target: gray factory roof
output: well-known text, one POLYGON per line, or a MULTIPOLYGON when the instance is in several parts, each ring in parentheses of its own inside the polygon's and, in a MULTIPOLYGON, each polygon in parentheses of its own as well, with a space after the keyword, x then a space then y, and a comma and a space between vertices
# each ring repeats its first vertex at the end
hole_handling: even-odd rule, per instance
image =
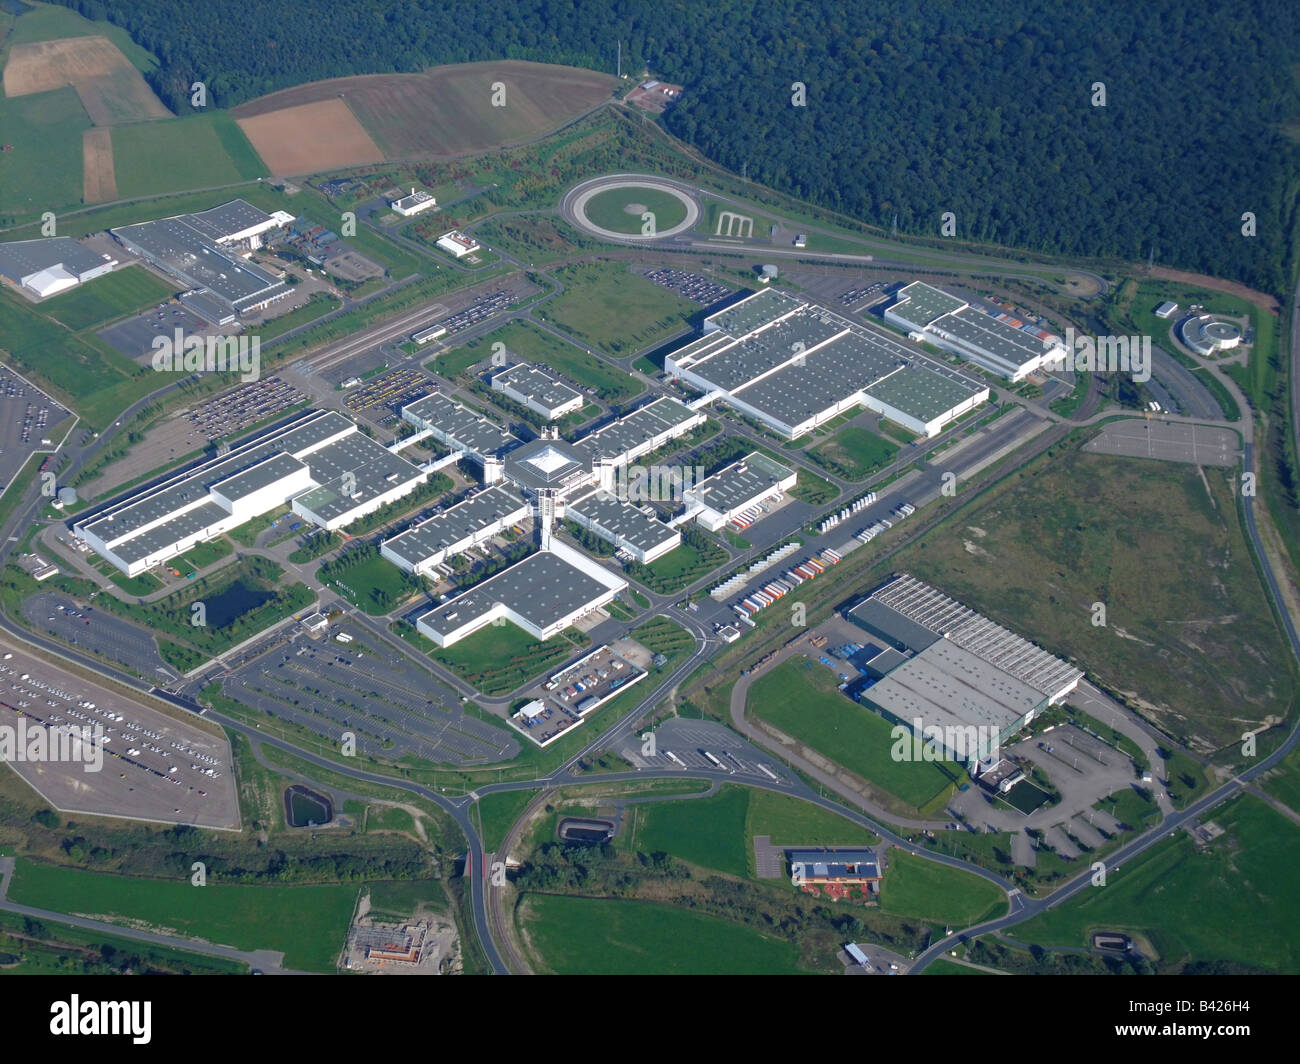
POLYGON ((561 439, 539 438, 517 448, 506 456, 504 470, 506 477, 525 488, 537 491, 562 488, 573 484, 590 482, 591 463, 585 452, 561 439))
POLYGON ((879 876, 876 854, 870 850, 809 851, 798 850, 788 854, 792 867, 801 866, 805 877, 841 877, 854 875, 875 878, 879 876))
POLYGON ((272 221, 271 215, 241 199, 236 199, 200 212, 179 216, 202 234, 216 241, 224 240, 236 234, 258 226, 263 226, 272 221))
POLYGON ((521 363, 494 375, 491 381, 494 387, 504 386, 516 393, 552 410, 580 398, 580 393, 529 364, 521 363))
POLYGON ((413 567, 434 555, 511 515, 530 506, 512 487, 494 484, 440 513, 386 541, 384 547, 403 558, 413 567))
POLYGON ((451 601, 443 604, 423 615, 419 621, 438 632, 451 632, 484 615, 498 603, 505 605, 539 629, 543 629, 601 597, 609 590, 607 586, 549 551, 532 554, 451 601))
POLYGON ((104 260, 70 237, 54 237, 41 239, 0 242, 0 274, 17 284, 21 284, 22 278, 61 264, 72 274, 80 274, 105 264, 104 260))
POLYGON ((206 289, 200 289, 180 295, 180 302, 191 310, 201 318, 212 324, 221 324, 231 316, 231 310, 222 300, 206 289))
POLYGON ((862 698, 901 721, 920 719, 924 727, 985 726, 1002 733, 1045 702, 1045 695, 970 651, 942 639, 901 664, 864 692, 862 698))
POLYGON ((574 446, 593 460, 599 457, 614 457, 619 456, 685 423, 699 415, 677 399, 669 397, 662 397, 603 427, 576 442, 574 446))
MULTIPOLYGON (((180 216, 117 228, 110 231, 129 249, 136 250, 160 268, 194 288, 206 288, 238 310, 282 293, 288 287, 284 281, 234 253, 219 247, 212 236, 192 223, 190 216, 180 216)), ((208 231, 215 231, 216 227, 208 224, 208 231)))
POLYGON ((974 395, 986 389, 986 385, 946 367, 941 367, 936 363, 914 362, 870 386, 867 390, 872 397, 924 422, 937 418, 974 395))
POLYGON ((568 506, 569 515, 580 515, 590 524, 594 525, 642 551, 648 552, 679 535, 677 531, 645 513, 638 508, 606 492, 599 492, 568 506))
POLYGON ((1043 353, 1046 348, 1045 342, 1035 335, 1001 321, 995 317, 974 308, 965 308, 942 318, 931 326, 958 339, 977 346, 1013 363, 1022 363, 1043 353))
POLYGON ((113 548, 113 552, 128 564, 144 559, 158 551, 204 530, 229 517, 228 512, 214 502, 205 502, 184 512, 138 536, 132 538, 113 548))
POLYGON ((690 369, 717 387, 733 392, 747 383, 802 356, 805 361, 814 349, 847 329, 848 323, 808 309, 754 334, 745 336, 729 347, 695 360, 690 369))
POLYGON ((922 328, 940 317, 958 310, 967 305, 966 301, 922 282, 913 282, 897 292, 900 302, 887 308, 894 314, 903 318, 918 328, 922 328))
POLYGON ((354 425, 339 413, 317 411, 281 430, 263 436, 234 450, 227 455, 209 461, 148 491, 129 498, 80 523, 81 527, 107 541, 114 539, 170 515, 206 496, 210 486, 281 452, 297 455, 354 425))
POLYGON ((330 521, 403 484, 407 484, 426 475, 419 467, 358 431, 317 449, 305 458, 312 476, 319 486, 296 497, 295 501, 325 521, 330 521))
POLYGON ((753 452, 707 478, 689 492, 689 496, 720 513, 727 513, 750 502, 794 474, 794 470, 778 463, 757 452, 753 452))
POLYGON ((707 318, 706 322, 736 336, 751 332, 799 308, 801 301, 784 293, 778 289, 766 288, 707 318))
POLYGON ((871 633, 895 645, 915 651, 922 650, 942 638, 939 634, 888 607, 873 597, 869 597, 848 611, 849 618, 871 633))
POLYGON ((212 488, 233 502, 246 497, 287 477, 299 470, 308 468, 307 464, 289 454, 281 452, 264 458, 252 466, 212 484, 212 488))
POLYGON ((458 449, 466 450, 481 457, 496 455, 519 445, 519 439, 507 430, 489 419, 436 391, 402 408, 404 413, 409 412, 432 427, 458 449))

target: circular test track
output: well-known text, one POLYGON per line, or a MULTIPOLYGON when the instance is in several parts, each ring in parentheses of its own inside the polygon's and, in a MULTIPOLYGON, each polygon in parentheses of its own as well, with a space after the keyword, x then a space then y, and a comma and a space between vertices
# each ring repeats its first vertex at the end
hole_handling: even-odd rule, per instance
POLYGON ((568 191, 563 198, 560 208, 565 220, 587 234, 606 241, 640 244, 671 238, 692 230, 702 214, 700 204, 693 191, 685 185, 652 175, 630 174, 617 174, 599 177, 581 183, 568 191), (685 210, 685 217, 677 224, 648 236, 637 233, 622 233, 596 225, 586 215, 586 206, 594 196, 607 191, 633 188, 648 188, 671 196, 681 202, 685 210))

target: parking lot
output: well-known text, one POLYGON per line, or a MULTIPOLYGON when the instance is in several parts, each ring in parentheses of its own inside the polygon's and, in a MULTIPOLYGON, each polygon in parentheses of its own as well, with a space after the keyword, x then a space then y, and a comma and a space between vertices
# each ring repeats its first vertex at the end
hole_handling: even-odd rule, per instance
POLYGON ((457 694, 400 652, 375 638, 367 629, 346 622, 312 638, 303 633, 270 649, 223 679, 223 693, 250 708, 292 722, 336 744, 345 730, 355 734, 358 752, 396 759, 409 755, 436 762, 464 765, 508 759, 520 750, 517 740, 505 730, 464 714, 457 694), (335 637, 342 632, 352 639, 342 644, 335 637))
POLYGON ((307 401, 307 396, 279 377, 274 376, 246 384, 199 404, 184 414, 183 418, 195 428, 192 437, 195 441, 219 439, 239 433, 257 423, 284 413, 291 407, 307 401))
POLYGON ((81 606, 65 594, 54 592, 37 594, 25 600, 22 607, 24 615, 33 626, 62 642, 104 657, 133 671, 154 682, 170 682, 176 678, 174 671, 167 667, 159 655, 153 633, 123 618, 95 609, 93 605, 81 606))
POLYGON ((734 294, 735 289, 702 275, 670 267, 660 267, 647 270, 633 270, 652 282, 670 290, 702 306, 709 306, 734 294))
POLYGON ((7 366, 0 364, 0 488, 6 486, 21 469, 32 453, 43 448, 47 449, 60 443, 68 425, 71 413, 7 366))
POLYGON ((770 783, 790 781, 789 771, 771 755, 758 749, 729 729, 717 723, 673 717, 654 729, 656 753, 648 758, 641 753, 643 742, 639 734, 628 737, 615 751, 639 768, 722 771, 741 779, 748 777, 770 783), (717 764, 706 756, 706 752, 717 759, 717 764))
POLYGON ((53 804, 62 810, 216 827, 237 827, 239 819, 231 751, 223 736, 153 708, 122 693, 36 658, 15 644, 0 642, 0 724, 14 726, 21 715, 27 726, 101 728, 103 761, 100 771, 87 771, 87 762, 12 762, 11 767, 53 804))
POLYGON ((1230 429, 1152 420, 1118 422, 1107 425, 1099 435, 1085 446, 1084 450, 1095 453, 1226 467, 1237 465, 1240 444, 1237 433, 1230 429))
POLYGON ((187 335, 221 335, 221 330, 212 326, 179 303, 167 303, 99 331, 98 336, 124 355, 144 365, 149 364, 153 353, 152 345, 155 338, 161 336, 171 338, 177 328, 187 335))

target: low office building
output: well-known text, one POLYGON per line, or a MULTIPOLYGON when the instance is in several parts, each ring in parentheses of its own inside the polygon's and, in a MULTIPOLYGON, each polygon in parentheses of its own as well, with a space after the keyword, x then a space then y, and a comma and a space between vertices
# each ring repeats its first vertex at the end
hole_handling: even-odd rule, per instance
POLYGON ((454 230, 436 239, 437 246, 459 258, 466 256, 480 250, 480 244, 472 238, 462 232, 454 230))
POLYGON ((532 511, 531 504, 509 486, 500 484, 488 487, 401 533, 382 542, 381 555, 405 571, 420 575, 430 575, 448 559, 496 536, 512 526, 530 518, 532 511))
POLYGON ((666 371, 792 440, 845 412, 862 408, 873 410, 919 434, 934 435, 952 420, 988 399, 989 388, 960 371, 909 347, 883 331, 850 320, 769 287, 705 319, 704 334, 665 357, 666 371))
POLYGON ((521 363, 493 375, 490 387, 551 421, 582 408, 584 400, 581 394, 533 366, 521 363))
POLYGON ((47 298, 112 271, 118 263, 116 259, 94 253, 71 237, 53 237, 0 243, 0 280, 12 286, 24 288, 29 293, 40 298, 47 298))
POLYGON ((567 506, 567 517, 580 526, 611 542, 620 550, 642 564, 648 564, 679 546, 681 541, 680 532, 631 504, 603 491, 599 491, 567 506))
POLYGON ((882 879, 875 853, 870 850, 844 850, 822 851, 793 850, 788 852, 792 875, 800 884, 809 885, 842 884, 847 885, 865 885, 882 879))
POLYGON ((922 282, 913 282, 899 291, 897 301, 884 311, 885 320, 905 331, 914 338, 926 340, 1009 380, 1018 381, 1029 374, 1066 358, 1068 352, 1060 339, 1044 330, 1021 323, 1007 315, 989 314, 971 305, 965 300, 922 282))
POLYGON ((609 603, 628 583, 581 553, 555 540, 548 549, 531 555, 418 618, 416 628, 439 646, 448 647, 495 621, 502 620, 515 624, 536 639, 545 640, 559 633, 587 614, 609 603))
POLYGON ((315 411, 284 427, 77 521, 73 534, 122 571, 133 576, 286 503, 302 518, 329 530, 338 529, 411 492, 428 478, 428 473, 363 435, 354 423, 335 411, 315 411))
POLYGON ((745 511, 776 498, 794 486, 797 475, 795 471, 776 462, 757 452, 753 452, 719 471, 685 492, 684 497, 688 510, 695 509, 694 519, 706 530, 716 531, 745 511))
POLYGON ((389 205, 392 210, 405 217, 410 217, 436 206, 436 197, 424 190, 418 190, 412 187, 409 195, 389 200, 389 205))

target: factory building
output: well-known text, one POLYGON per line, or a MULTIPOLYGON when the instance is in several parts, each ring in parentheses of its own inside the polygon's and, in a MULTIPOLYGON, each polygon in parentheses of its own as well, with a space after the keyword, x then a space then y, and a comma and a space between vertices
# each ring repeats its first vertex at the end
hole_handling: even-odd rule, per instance
POLYGON ((26 289, 28 293, 39 298, 48 298, 112 271, 118 263, 116 259, 96 254, 71 237, 53 237, 43 239, 23 240, 0 243, 0 280, 9 285, 26 289))
POLYGON ((797 475, 795 470, 780 464, 760 453, 754 452, 720 470, 684 493, 688 511, 694 510, 695 521, 708 531, 716 531, 745 511, 776 499, 795 485, 797 475))
POLYGON ((584 401, 581 394, 533 366, 521 363, 492 375, 490 387, 551 421, 582 408, 584 401))

